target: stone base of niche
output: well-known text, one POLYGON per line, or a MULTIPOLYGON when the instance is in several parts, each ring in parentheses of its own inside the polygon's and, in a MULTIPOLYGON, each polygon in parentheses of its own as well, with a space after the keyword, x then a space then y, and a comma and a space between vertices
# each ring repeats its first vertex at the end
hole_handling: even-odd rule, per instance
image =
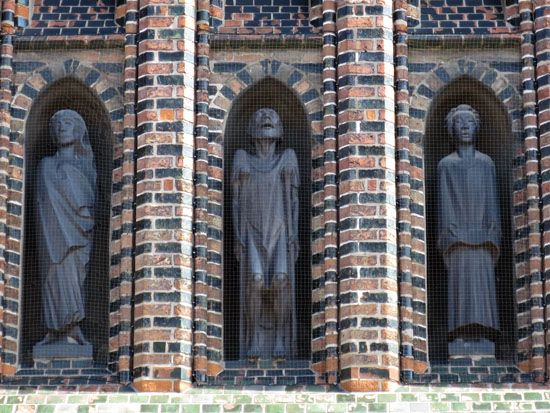
POLYGON ((207 383, 213 385, 233 385, 237 386, 256 385, 268 386, 277 385, 282 386, 305 385, 311 385, 315 384, 315 374, 309 369, 310 362, 306 360, 290 361, 275 361, 271 359, 261 359, 254 362, 244 361, 225 361, 225 370, 215 377, 208 377, 207 383))
POLYGON ((527 373, 523 373, 509 361, 499 361, 493 356, 454 356, 449 359, 448 364, 437 365, 433 365, 427 374, 414 374, 411 383, 436 384, 452 384, 461 383, 465 384, 496 383, 527 383, 532 382, 532 375, 527 373))

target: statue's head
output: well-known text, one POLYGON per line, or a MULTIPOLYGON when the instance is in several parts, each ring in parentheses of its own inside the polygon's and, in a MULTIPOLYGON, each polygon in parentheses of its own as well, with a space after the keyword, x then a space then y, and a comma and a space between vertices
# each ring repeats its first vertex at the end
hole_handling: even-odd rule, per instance
POLYGON ((50 133, 52 137, 54 137, 58 146, 64 146, 75 145, 77 155, 90 155, 92 152, 91 146, 89 140, 87 128, 83 119, 75 110, 65 109, 55 113, 50 120, 50 133))
POLYGON ((477 111, 467 104, 462 104, 452 109, 451 109, 446 117, 446 121, 448 133, 459 142, 464 144, 473 143, 480 126, 480 117, 477 111))
POLYGON ((270 108, 263 108, 256 111, 252 116, 249 123, 248 134, 254 139, 267 139, 278 140, 282 139, 283 129, 281 121, 276 111, 270 108))

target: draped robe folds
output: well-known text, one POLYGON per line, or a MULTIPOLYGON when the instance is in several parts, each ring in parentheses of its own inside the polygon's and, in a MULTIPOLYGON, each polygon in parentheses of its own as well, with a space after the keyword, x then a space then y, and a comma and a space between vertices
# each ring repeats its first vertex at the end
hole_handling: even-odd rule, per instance
POLYGON ((94 226, 93 209, 95 201, 95 193, 96 173, 92 158, 70 160, 55 155, 41 160, 38 171, 37 192, 41 236, 40 243, 42 262, 42 301, 44 321, 48 330, 61 330, 82 321, 85 317, 83 287, 92 246, 92 231, 94 226))
POLYGON ((287 200, 289 194, 294 194, 300 182, 297 160, 293 150, 287 149, 281 154, 275 154, 270 162, 263 160, 242 150, 236 150, 231 177, 234 188, 232 209, 236 240, 242 247, 242 254, 239 258, 240 268, 241 302, 240 309, 240 357, 244 359, 251 342, 251 317, 246 313, 247 277, 254 273, 263 275, 265 288, 270 288, 273 276, 278 273, 287 274, 289 279, 290 311, 284 341, 286 355, 295 354, 296 321, 295 308, 295 279, 294 262, 296 258, 289 242, 298 240, 298 199, 294 196, 287 200), (293 186, 292 190, 288 191, 285 185, 293 186))
POLYGON ((448 330, 451 338, 459 338, 461 328, 473 325, 483 326, 484 334, 494 335, 499 329, 499 319, 497 309, 494 268, 498 259, 500 246, 501 230, 499 203, 497 194, 495 166, 490 157, 476 150, 472 158, 461 157, 455 152, 442 159, 438 166, 439 192, 439 235, 438 246, 442 254, 446 265, 448 278, 448 330))

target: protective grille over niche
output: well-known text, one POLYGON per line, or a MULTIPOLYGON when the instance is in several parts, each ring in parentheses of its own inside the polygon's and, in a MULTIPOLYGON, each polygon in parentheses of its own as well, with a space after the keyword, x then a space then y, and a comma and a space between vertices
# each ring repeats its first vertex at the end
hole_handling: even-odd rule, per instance
POLYGON ((523 176, 521 143, 512 131, 510 114, 488 86, 468 77, 460 77, 444 87, 434 99, 427 114, 423 147, 425 184, 429 355, 431 364, 446 364, 452 359, 466 356, 495 357, 500 362, 513 363, 516 357, 517 326, 514 281, 517 273, 525 266, 518 260, 514 264, 514 243, 517 255, 526 239, 520 239, 523 212, 522 193, 523 176))
POLYGON ((310 123, 302 103, 292 90, 278 80, 268 76, 243 92, 232 104, 227 120, 223 139, 224 161, 224 249, 223 262, 224 270, 223 287, 224 309, 224 351, 226 360, 265 359, 276 358, 288 360, 309 359, 311 332, 311 214, 312 207, 311 174, 311 134, 310 123))
POLYGON ((23 287, 21 354, 22 366, 31 366, 39 358, 48 357, 61 345, 73 345, 78 356, 92 358, 97 365, 106 365, 108 360, 109 260, 109 231, 112 161, 112 138, 110 120, 100 100, 85 84, 74 78, 63 78, 45 89, 34 101, 27 119, 24 140, 25 151, 24 218, 23 236, 24 250, 22 267, 23 287))

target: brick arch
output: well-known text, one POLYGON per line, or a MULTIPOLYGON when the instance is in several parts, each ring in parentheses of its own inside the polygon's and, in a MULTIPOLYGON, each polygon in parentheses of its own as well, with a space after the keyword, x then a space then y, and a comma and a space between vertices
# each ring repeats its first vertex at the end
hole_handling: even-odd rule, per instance
POLYGON ((218 106, 214 103, 212 106, 219 110, 219 119, 223 119, 222 127, 220 132, 223 137, 229 113, 233 102, 239 99, 248 90, 261 81, 267 78, 272 78, 278 81, 284 85, 291 91, 301 103, 308 118, 308 121, 312 122, 312 134, 322 134, 321 126, 322 120, 322 97, 320 93, 308 79, 307 75, 304 71, 286 63, 275 60, 265 60, 246 66, 234 75, 224 87, 217 91, 215 95, 211 97, 211 102, 215 102, 219 100, 225 103, 218 106))
POLYGON ((74 78, 90 88, 103 103, 105 108, 111 119, 112 123, 122 120, 123 97, 119 89, 110 86, 106 76, 99 70, 84 64, 74 59, 68 59, 62 63, 44 68, 38 69, 31 74, 25 81, 20 84, 13 96, 12 103, 12 118, 19 119, 25 123, 34 99, 43 91, 56 82, 64 78, 69 77, 74 78))
MULTIPOLYGON (((108 233, 106 241, 111 257, 120 255, 120 244, 111 241, 113 233, 122 226, 121 215, 110 213, 120 206, 119 194, 113 189, 122 186, 122 175, 115 165, 122 164, 122 138, 124 110, 122 94, 105 73, 74 59, 69 59, 47 67, 43 66, 30 73, 28 77, 18 84, 11 102, 11 124, 12 138, 8 148, 10 164, 16 165, 8 170, 9 178, 17 188, 9 194, 7 202, 17 204, 22 211, 24 202, 23 193, 23 182, 25 174, 24 161, 26 155, 25 144, 26 129, 33 106, 39 96, 60 81, 73 80, 75 84, 88 90, 103 110, 105 122, 110 126, 109 156, 111 165, 110 182, 105 188, 104 193, 110 203, 110 210, 105 211, 107 218, 106 229, 108 233), (114 217, 108 222, 110 215, 114 217)), ((11 266, 14 277, 22 278, 23 246, 19 241, 17 248, 10 252, 14 265, 11 266)), ((101 352, 106 351, 105 360, 114 371, 118 368, 117 360, 109 359, 109 353, 117 353, 117 340, 107 336, 106 347, 102 347, 101 352)), ((19 332, 11 359, 14 366, 20 363, 21 345, 21 336, 19 332)), ((22 320, 21 311, 23 296, 22 283, 19 283, 17 294, 19 303, 14 326, 22 320)), ((119 273, 116 261, 106 263, 105 277, 110 279, 119 273)), ((117 325, 124 321, 110 313, 109 318, 109 329, 114 330, 117 325)), ((23 233, 23 220, 19 219, 19 224, 13 224, 15 232, 23 233)), ((113 293, 109 301, 114 301, 118 299, 113 293)))
MULTIPOLYGON (((409 156, 410 160, 410 183, 411 187, 409 204, 405 207, 410 211, 412 218, 412 249, 409 253, 413 262, 411 274, 413 279, 411 288, 405 292, 401 292, 402 301, 411 303, 412 318, 416 320, 410 331, 411 341, 415 342, 414 349, 408 356, 428 368, 428 353, 427 292, 427 236, 425 170, 426 155, 424 142, 428 118, 433 106, 444 91, 456 81, 467 81, 478 82, 485 86, 494 99, 500 104, 503 114, 507 119, 514 148, 510 155, 515 171, 511 174, 514 181, 510 196, 515 202, 524 196, 518 187, 526 184, 521 177, 525 177, 525 156, 523 152, 522 98, 520 93, 506 76, 484 63, 466 59, 458 59, 442 63, 428 73, 424 77, 411 91, 410 112, 409 156)), ((521 212, 517 212, 519 208, 515 208, 512 221, 522 220, 521 212)), ((512 237, 520 232, 515 227, 512 231, 512 237)), ((517 236, 512 242, 516 248, 518 241, 517 236)), ((520 371, 524 372, 528 371, 519 364, 520 371)), ((421 374, 425 371, 414 371, 421 374)), ((519 265, 515 264, 516 272, 519 265)), ((517 353, 521 352, 518 345, 517 353)), ((415 381, 415 377, 408 377, 415 381)))
POLYGON ((462 77, 468 77, 487 86, 501 103, 509 115, 513 135, 522 133, 521 115, 518 110, 521 106, 521 94, 506 78, 496 70, 483 63, 464 59, 459 59, 446 63, 442 63, 428 73, 420 84, 413 89, 411 101, 411 135, 416 135, 416 143, 421 144, 425 133, 426 119, 433 99, 443 90, 455 80, 462 77))

